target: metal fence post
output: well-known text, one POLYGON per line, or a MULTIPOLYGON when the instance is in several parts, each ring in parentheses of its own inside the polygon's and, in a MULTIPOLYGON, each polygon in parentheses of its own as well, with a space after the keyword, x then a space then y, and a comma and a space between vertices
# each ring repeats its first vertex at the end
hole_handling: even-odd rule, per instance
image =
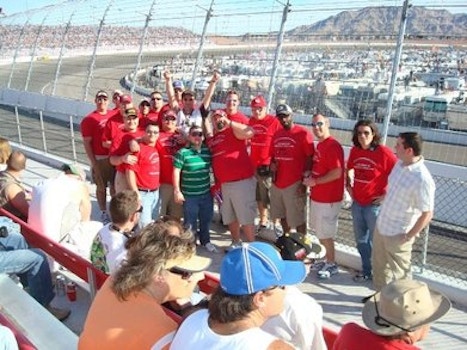
POLYGON ((47 143, 46 139, 45 128, 43 118, 43 113, 41 109, 39 112, 40 121, 40 125, 42 137, 43 145, 43 150, 46 154, 47 152, 47 143))
POLYGON ((15 112, 15 115, 17 128, 18 134, 18 142, 21 146, 22 144, 22 139, 21 126, 19 118, 18 106, 16 104, 14 108, 15 112))
POLYGON ((51 95, 54 96, 56 92, 56 89, 60 73, 61 66, 62 64, 66 40, 65 40, 71 25, 71 21, 73 17, 74 13, 75 12, 73 12, 70 17, 68 22, 67 23, 62 36, 61 42, 61 46, 59 56, 57 61, 57 65, 51 95))
POLYGON ((35 57, 40 36, 42 32, 45 21, 47 19, 48 15, 48 14, 45 15, 39 27, 35 40, 32 52, 31 54, 31 58, 27 74, 27 76, 24 88, 25 91, 28 91, 33 65, 35 57))
POLYGON ((76 163, 78 162, 76 148, 76 143, 74 130, 73 117, 74 116, 70 115, 69 118, 70 134, 72 150, 73 157, 73 161, 76 163))

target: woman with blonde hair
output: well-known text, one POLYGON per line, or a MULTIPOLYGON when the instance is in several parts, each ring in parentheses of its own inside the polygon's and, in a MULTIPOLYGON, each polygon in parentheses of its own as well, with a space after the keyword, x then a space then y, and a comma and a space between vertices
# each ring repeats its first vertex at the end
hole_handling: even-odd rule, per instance
POLYGON ((9 157, 12 152, 11 146, 8 140, 4 138, 0 137, 0 171, 2 171, 6 169, 6 163, 9 157))

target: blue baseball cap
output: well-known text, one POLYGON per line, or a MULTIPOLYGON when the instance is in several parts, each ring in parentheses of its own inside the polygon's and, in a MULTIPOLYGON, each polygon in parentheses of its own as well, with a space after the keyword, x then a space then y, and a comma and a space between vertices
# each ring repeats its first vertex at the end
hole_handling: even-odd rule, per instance
POLYGON ((294 285, 303 281, 306 276, 306 272, 305 265, 300 261, 284 261, 277 250, 272 246, 266 243, 261 242, 243 243, 240 247, 233 249, 227 253, 221 263, 220 278, 220 285, 225 293, 233 295, 249 295, 274 286, 294 285))
POLYGON ((184 90, 184 86, 183 82, 179 80, 175 80, 173 83, 173 88, 176 89, 178 88, 184 90))

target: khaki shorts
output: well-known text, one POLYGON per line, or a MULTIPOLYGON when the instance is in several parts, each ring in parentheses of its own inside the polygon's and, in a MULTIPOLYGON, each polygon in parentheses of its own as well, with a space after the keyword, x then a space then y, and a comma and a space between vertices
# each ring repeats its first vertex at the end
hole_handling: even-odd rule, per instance
POLYGON ((306 190, 301 181, 297 181, 297 182, 285 188, 281 189, 272 184, 270 193, 271 197, 271 219, 286 219, 287 223, 289 227, 298 227, 306 222, 306 190))
POLYGON ((338 228, 338 219, 340 210, 342 205, 341 201, 333 203, 322 203, 311 200, 310 203, 310 210, 309 223, 314 231, 316 236, 320 239, 326 239, 333 238, 336 236, 338 228))
POLYGON ((160 212, 160 216, 169 216, 176 219, 180 220, 183 216, 183 205, 177 204, 174 199, 174 189, 172 185, 168 184, 161 184, 159 191, 160 201, 161 205, 160 212))
POLYGON ((240 225, 249 225, 254 224, 254 221, 257 214, 257 205, 255 198, 256 179, 253 177, 247 179, 238 181, 225 183, 221 186, 223 201, 221 208, 223 222, 227 225, 233 222, 238 221, 240 225))
POLYGON ((265 177, 257 176, 256 179, 257 179, 256 192, 256 201, 262 203, 264 207, 268 207, 270 203, 270 190, 272 182, 270 175, 269 177, 265 177))
POLYGON ((110 163, 109 158, 105 158, 101 159, 96 159, 96 167, 99 171, 99 177, 93 168, 92 177, 93 181, 96 185, 96 189, 105 189, 109 184, 113 186, 114 182, 115 173, 115 169, 110 163))

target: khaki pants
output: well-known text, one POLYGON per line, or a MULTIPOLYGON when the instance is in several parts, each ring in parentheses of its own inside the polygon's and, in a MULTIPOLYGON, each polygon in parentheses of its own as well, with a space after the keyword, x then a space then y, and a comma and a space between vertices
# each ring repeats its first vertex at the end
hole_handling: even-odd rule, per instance
POLYGON ((414 238, 404 243, 399 236, 383 236, 376 228, 375 230, 373 240, 372 262, 373 270, 373 284, 376 291, 380 291, 381 288, 393 281, 411 277, 411 258, 412 248, 415 238, 414 238))

